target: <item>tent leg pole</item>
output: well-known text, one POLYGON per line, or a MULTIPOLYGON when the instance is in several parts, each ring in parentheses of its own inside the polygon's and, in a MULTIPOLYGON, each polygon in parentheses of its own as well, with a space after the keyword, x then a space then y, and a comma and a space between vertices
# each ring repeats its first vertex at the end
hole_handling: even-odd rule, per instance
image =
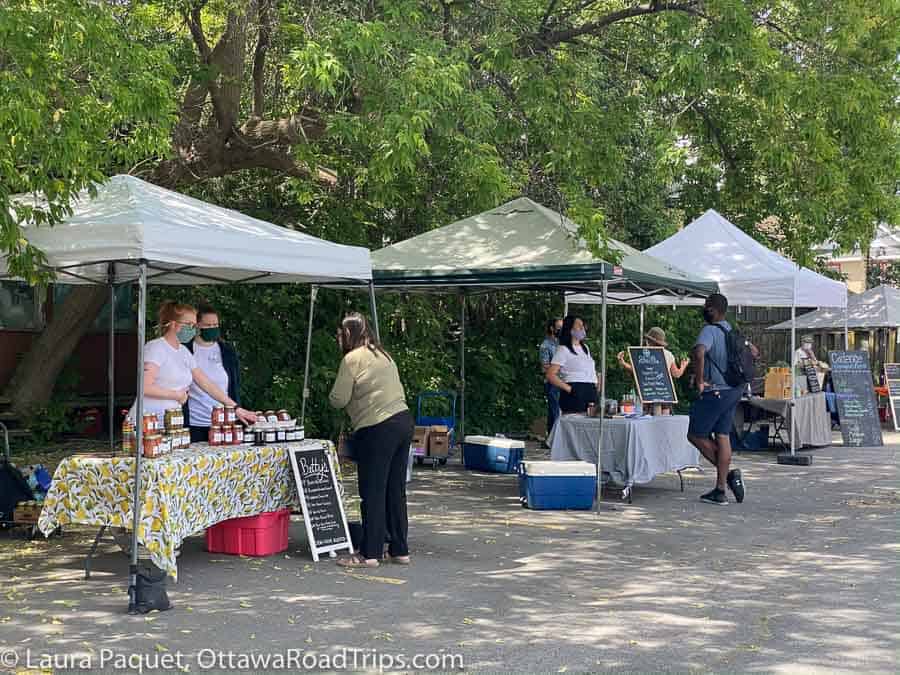
POLYGON ((138 329, 136 404, 135 402, 135 426, 136 442, 134 452, 134 481, 132 535, 129 572, 129 603, 128 612, 132 614, 137 613, 137 572, 139 537, 139 527, 141 520, 141 462, 143 442, 143 419, 144 401, 143 396, 144 374, 144 350, 146 331, 147 260, 141 260, 139 267, 138 329))
POLYGON ((108 273, 110 293, 110 314, 109 337, 108 374, 108 400, 109 434, 109 447, 112 452, 115 445, 115 364, 115 322, 116 318, 115 277, 115 263, 110 263, 108 273))
POLYGON ((645 305, 641 303, 640 308, 640 329, 639 340, 636 344, 640 345, 643 344, 644 337, 645 333, 645 305))
POLYGON ((460 368, 460 423, 459 434, 456 440, 459 442, 459 446, 463 447, 465 428, 465 406, 466 386, 465 363, 465 339, 466 317, 466 296, 463 292, 460 297, 460 368))
POLYGON ((369 289, 370 309, 372 318, 372 322, 376 340, 381 343, 378 316, 374 282, 370 281, 368 285, 369 289))
POLYGON ((604 281, 602 285, 601 326, 601 364, 600 383, 599 438, 597 450, 597 463, 596 467, 597 477, 596 512, 600 513, 602 494, 602 459, 603 437, 603 423, 606 406, 606 389, 607 369, 606 365, 607 355, 607 304, 608 282, 604 281))
POLYGON ((790 412, 791 416, 790 423, 790 447, 792 456, 796 455, 796 443, 795 434, 796 416, 795 412, 796 408, 796 370, 797 364, 794 364, 794 356, 796 352, 796 304, 792 304, 791 311, 791 388, 792 386, 790 412))
POLYGON ((300 422, 301 428, 304 428, 305 420, 305 413, 309 396, 309 390, 308 383, 311 349, 315 305, 318 291, 318 286, 311 285, 308 327, 306 347, 304 373, 304 382, 301 409, 300 422))

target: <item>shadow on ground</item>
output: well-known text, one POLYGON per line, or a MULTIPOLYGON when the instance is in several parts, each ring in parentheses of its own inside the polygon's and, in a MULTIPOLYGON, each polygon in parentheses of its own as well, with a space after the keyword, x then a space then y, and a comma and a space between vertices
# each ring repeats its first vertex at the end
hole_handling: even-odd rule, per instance
POLYGON ((51 654, 97 654, 102 649, 153 654, 181 651, 195 656, 201 649, 267 653, 296 648, 324 654, 344 647, 390 654, 461 654, 467 670, 577 671, 611 669, 646 671, 895 672, 900 633, 897 446, 863 450, 835 447, 817 451, 811 467, 779 466, 769 453, 738 456, 748 488, 747 502, 718 508, 696 500, 712 480, 709 472, 686 474, 683 494, 676 476, 666 475, 636 489, 632 505, 621 503, 615 490, 607 492, 599 512, 530 512, 519 507, 516 476, 469 473, 454 465, 441 469, 417 468, 409 492, 414 565, 347 574, 328 561, 311 562, 301 520, 294 516, 289 552, 261 560, 206 554, 201 536, 186 540, 180 560, 180 582, 169 589, 175 609, 138 618, 125 615, 126 559, 110 544, 103 547, 90 581, 83 580, 83 560, 93 534, 86 529, 67 530, 62 538, 31 542, 0 536, 0 560, 6 580, 0 602, 1 647, 51 654))

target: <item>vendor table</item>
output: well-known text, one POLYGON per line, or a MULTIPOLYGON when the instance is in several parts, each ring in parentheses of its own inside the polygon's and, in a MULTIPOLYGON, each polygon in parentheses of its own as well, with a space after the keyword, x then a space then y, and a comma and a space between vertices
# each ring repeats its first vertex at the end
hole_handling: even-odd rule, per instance
MULTIPOLYGON (((634 418, 616 418, 603 420, 603 451, 601 465, 602 470, 613 482, 626 486, 622 496, 630 498, 634 483, 649 483, 658 474, 675 471, 679 473, 682 469, 699 466, 699 451, 687 441, 689 420, 688 416, 645 416, 634 418)), ((552 460, 583 460, 596 464, 600 439, 601 419, 584 415, 562 415, 554 426, 549 441, 552 460)))
MULTIPOLYGON (((201 444, 157 458, 142 460, 141 498, 143 503, 138 538, 156 566, 177 578, 176 550, 185 538, 225 520, 298 506, 295 483, 288 454, 289 449, 325 444, 333 456, 334 466, 339 466, 333 444, 328 441, 308 441, 269 447, 236 446, 214 447, 201 444)), ((38 528, 46 535, 60 526, 73 523, 100 526, 95 547, 106 528, 131 528, 134 484, 134 458, 130 456, 103 456, 75 455, 66 459, 57 467, 39 519, 38 528)))
MULTIPOLYGON (((795 401, 794 413, 795 417, 795 447, 825 447, 831 445, 832 440, 831 429, 831 419, 826 402, 826 392, 822 392, 798 397, 795 401)), ((757 397, 742 400, 736 412, 735 426, 740 435, 750 429, 745 429, 746 420, 751 418, 750 409, 759 409, 772 418, 773 422, 771 434, 775 443, 784 448, 790 448, 789 436, 790 432, 791 400, 769 399, 757 397)))

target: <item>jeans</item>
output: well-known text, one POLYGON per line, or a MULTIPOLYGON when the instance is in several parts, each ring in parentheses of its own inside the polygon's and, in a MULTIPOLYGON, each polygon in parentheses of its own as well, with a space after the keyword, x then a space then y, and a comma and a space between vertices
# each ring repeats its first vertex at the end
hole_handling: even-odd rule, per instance
POLYGON ((560 413, 559 399, 560 395, 560 390, 549 383, 545 382, 544 387, 547 400, 547 434, 549 435, 560 413))

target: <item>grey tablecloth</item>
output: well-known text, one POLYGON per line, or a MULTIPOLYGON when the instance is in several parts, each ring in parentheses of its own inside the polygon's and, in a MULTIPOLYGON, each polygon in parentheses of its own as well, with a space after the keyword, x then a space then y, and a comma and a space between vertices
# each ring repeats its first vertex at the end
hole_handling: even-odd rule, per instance
MULTIPOLYGON (((831 420, 826 403, 826 396, 824 392, 807 395, 796 398, 794 412, 796 421, 795 435, 797 448, 808 446, 815 447, 823 447, 831 445, 832 440, 831 427, 831 420)), ((752 406, 783 417, 785 421, 786 438, 789 438, 791 407, 791 400, 769 399, 754 397, 746 400, 743 404, 752 406)))
MULTIPOLYGON (((648 483, 659 474, 699 465, 699 453, 686 439, 690 419, 686 416, 658 416, 627 419, 607 419, 603 421, 603 439, 602 470, 615 482, 629 486, 638 483, 648 483)), ((556 423, 549 439, 552 460, 582 460, 596 463, 601 419, 578 415, 563 415, 556 423)))

